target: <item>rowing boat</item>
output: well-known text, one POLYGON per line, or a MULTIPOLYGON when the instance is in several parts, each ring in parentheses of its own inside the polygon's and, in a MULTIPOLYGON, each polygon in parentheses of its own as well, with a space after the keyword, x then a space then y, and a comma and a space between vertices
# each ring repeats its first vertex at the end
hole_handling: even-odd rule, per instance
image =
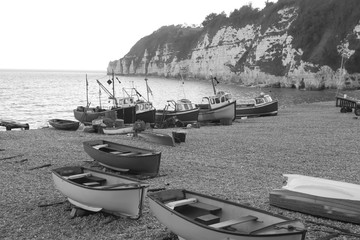
POLYGON ((307 176, 294 174, 283 174, 287 179, 285 185, 280 189, 276 189, 271 192, 269 196, 271 205, 316 216, 318 216, 341 221, 360 224, 360 185, 339 181, 335 181, 327 179, 307 176))
POLYGON ((151 142, 157 143, 162 145, 171 146, 175 146, 175 141, 172 135, 170 135, 165 133, 153 132, 155 131, 149 132, 144 132, 146 131, 138 133, 137 134, 138 136, 147 140, 151 142))
POLYGON ((115 174, 77 166, 71 166, 69 167, 63 167, 52 170, 52 175, 55 186, 61 193, 67 197, 70 203, 79 208, 94 212, 104 211, 116 215, 129 217, 137 220, 142 214, 143 205, 149 184, 133 179, 115 174))
POLYGON ((244 205, 197 193, 185 190, 175 189, 151 193, 148 194, 150 210, 160 222, 182 239, 191 240, 219 240, 223 239, 240 240, 305 240, 306 230, 303 224, 297 220, 293 220, 258 209, 244 205))
POLYGON ((76 121, 61 119, 50 119, 49 122, 50 125, 55 128, 61 130, 65 130, 74 131, 78 129, 79 127, 80 122, 76 121))
POLYGON ((118 171, 128 171, 135 174, 140 174, 152 176, 156 176, 158 173, 160 165, 161 152, 117 143, 104 140, 92 140, 83 142, 83 146, 86 153, 96 161, 100 164, 108 168, 118 171))

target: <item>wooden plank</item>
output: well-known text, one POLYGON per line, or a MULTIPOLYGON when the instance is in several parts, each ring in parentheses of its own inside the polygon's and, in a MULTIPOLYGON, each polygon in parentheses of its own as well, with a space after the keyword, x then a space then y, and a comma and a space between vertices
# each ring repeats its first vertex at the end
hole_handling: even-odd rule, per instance
POLYGON ((248 215, 250 216, 245 216, 237 219, 233 219, 229 220, 214 224, 208 226, 219 229, 221 228, 228 227, 233 225, 247 222, 252 221, 256 221, 258 218, 254 216, 248 215))
POLYGON ((174 209, 176 207, 186 205, 197 202, 197 199, 195 198, 187 198, 189 199, 184 199, 180 200, 167 203, 166 206, 172 209, 174 209))
POLYGON ((222 210, 221 209, 220 207, 204 203, 200 202, 196 202, 196 203, 189 204, 189 206, 196 208, 202 209, 210 212, 211 213, 218 211, 222 210))
POLYGON ((83 174, 79 174, 67 176, 63 176, 64 179, 73 180, 73 179, 77 179, 85 177, 87 177, 91 176, 91 173, 81 173, 83 174))

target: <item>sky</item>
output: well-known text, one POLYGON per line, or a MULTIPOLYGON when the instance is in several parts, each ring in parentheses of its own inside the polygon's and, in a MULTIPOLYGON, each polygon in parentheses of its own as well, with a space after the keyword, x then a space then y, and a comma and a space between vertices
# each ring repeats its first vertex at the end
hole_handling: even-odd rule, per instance
MULTIPOLYGON (((200 25, 207 16, 212 13, 218 14, 224 12, 228 15, 235 10, 251 3, 253 8, 264 9, 266 0, 183 0, 179 1, 167 0, 0 0, 0 69, 34 69, 106 71, 109 62, 124 57, 135 43, 142 38, 149 35, 163 26, 183 24, 193 24, 200 25)), ((269 2, 277 2, 274 0, 269 0, 269 2)))

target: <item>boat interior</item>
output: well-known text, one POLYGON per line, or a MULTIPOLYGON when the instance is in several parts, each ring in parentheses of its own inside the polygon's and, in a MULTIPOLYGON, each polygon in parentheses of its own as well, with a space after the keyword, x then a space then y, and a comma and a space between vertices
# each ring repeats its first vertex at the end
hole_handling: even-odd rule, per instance
POLYGON ((207 198, 203 196, 181 191, 182 190, 176 190, 172 191, 168 191, 170 194, 159 195, 155 197, 162 202, 167 207, 172 210, 177 212, 187 219, 222 231, 227 231, 239 234, 248 234, 252 235, 269 234, 279 234, 292 232, 296 231, 294 227, 298 224, 297 220, 288 221, 280 218, 270 216, 264 213, 244 207, 239 206, 216 200, 211 198, 207 198))
POLYGON ((103 152, 110 153, 121 156, 149 156, 154 154, 156 153, 150 152, 145 152, 130 150, 122 150, 118 148, 112 147, 108 144, 100 144, 98 145, 93 145, 92 147, 99 150, 103 152))
POLYGON ((99 176, 94 172, 87 172, 84 168, 78 167, 65 167, 58 169, 54 170, 63 178, 71 181, 78 184, 83 185, 87 187, 92 187, 102 189, 109 189, 119 187, 132 187, 139 186, 139 183, 133 182, 130 180, 119 178, 109 176, 106 178, 99 176), (121 180, 121 182, 118 181, 121 180))

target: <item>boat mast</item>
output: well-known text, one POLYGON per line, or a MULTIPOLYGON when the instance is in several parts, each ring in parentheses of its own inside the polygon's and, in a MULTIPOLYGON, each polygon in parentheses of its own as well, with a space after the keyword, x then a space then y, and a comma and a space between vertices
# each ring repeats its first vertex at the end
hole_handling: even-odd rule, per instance
POLYGON ((147 81, 149 79, 145 78, 146 83, 147 95, 147 100, 149 103, 149 89, 147 81))
POLYGON ((114 78, 114 71, 112 68, 112 77, 113 91, 113 102, 115 103, 113 103, 116 108, 117 106, 117 102, 115 96, 115 90, 114 81, 115 83, 114 78))
POLYGON ((88 94, 88 84, 87 73, 86 76, 86 93, 87 107, 89 107, 88 94))

